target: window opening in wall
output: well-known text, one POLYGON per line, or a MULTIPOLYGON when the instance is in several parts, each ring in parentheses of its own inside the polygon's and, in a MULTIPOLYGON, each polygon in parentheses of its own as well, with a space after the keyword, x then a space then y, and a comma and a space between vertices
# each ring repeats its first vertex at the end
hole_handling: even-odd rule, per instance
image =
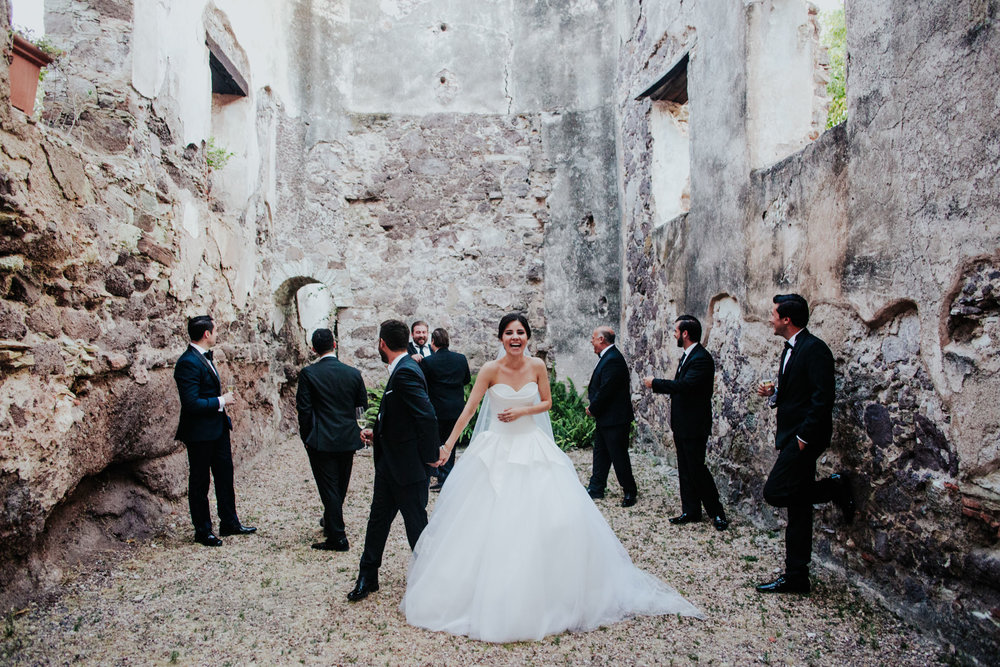
POLYGON ((828 74, 827 52, 820 44, 820 9, 841 7, 841 0, 747 0, 746 126, 751 169, 766 168, 795 153, 819 137, 827 125, 829 101, 827 92, 828 74))
POLYGON ((225 54, 222 49, 210 36, 205 40, 209 50, 209 62, 211 71, 212 87, 212 94, 246 96, 248 91, 247 83, 243 76, 239 73, 238 69, 225 54))
POLYGON ((254 101, 249 94, 250 88, 248 81, 250 77, 246 58, 234 36, 224 32, 214 37, 210 28, 206 34, 211 80, 211 129, 206 141, 206 159, 211 171, 212 208, 215 212, 238 219, 244 214, 252 195, 256 174, 256 109, 254 101), (219 43, 227 44, 224 49, 219 43))
POLYGON ((669 70, 667 74, 642 93, 639 98, 648 97, 652 102, 649 119, 652 142, 650 173, 654 204, 654 226, 660 226, 690 210, 690 163, 689 114, 687 83, 687 73, 689 56, 686 52, 669 70))
POLYGON ((828 74, 829 78, 826 89, 829 97, 828 115, 825 127, 830 128, 846 120, 847 116, 846 91, 846 23, 844 10, 842 6, 832 11, 825 11, 820 13, 821 43, 826 49, 829 70, 828 74))

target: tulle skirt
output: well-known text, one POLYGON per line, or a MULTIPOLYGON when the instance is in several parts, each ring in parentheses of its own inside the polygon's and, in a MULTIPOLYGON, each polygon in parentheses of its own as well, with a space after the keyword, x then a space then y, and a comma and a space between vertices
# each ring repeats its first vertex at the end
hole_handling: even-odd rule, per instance
POLYGON ((402 608, 410 625, 495 642, 534 640, 563 631, 585 631, 635 615, 679 614, 702 617, 701 612, 666 584, 635 567, 625 550, 581 484, 570 459, 544 433, 533 427, 516 432, 487 431, 478 435, 456 465, 440 495, 428 525, 414 548, 402 608))

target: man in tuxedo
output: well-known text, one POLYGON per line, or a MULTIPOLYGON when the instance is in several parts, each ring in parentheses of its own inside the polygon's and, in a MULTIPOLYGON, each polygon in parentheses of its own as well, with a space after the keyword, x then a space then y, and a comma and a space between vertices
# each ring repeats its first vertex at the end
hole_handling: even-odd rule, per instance
POLYGON ((342 511, 353 465, 354 452, 363 447, 355 412, 356 408, 367 408, 367 393, 360 371, 340 362, 335 355, 336 343, 331 329, 319 328, 312 335, 312 350, 320 357, 315 363, 302 369, 299 376, 296 399, 300 435, 305 447, 324 509, 324 524, 326 540, 312 545, 313 549, 333 551, 347 551, 349 547, 342 511))
POLYGON ((429 327, 426 322, 418 320, 412 323, 410 332, 412 340, 407 345, 407 352, 419 363, 426 357, 433 354, 433 350, 428 341, 429 331, 429 327))
POLYGON ((348 595, 348 601, 358 601, 379 589, 378 573, 391 524, 397 513, 402 514, 409 545, 413 548, 427 523, 428 479, 426 464, 435 463, 440 455, 437 420, 428 396, 425 378, 418 364, 407 352, 408 331, 405 324, 397 320, 387 320, 380 325, 378 348, 381 359, 389 365, 389 377, 380 403, 378 417, 374 430, 366 429, 361 433, 364 440, 372 442, 375 468, 374 488, 364 547, 356 585, 348 595))
POLYGON ((595 418, 596 424, 593 447, 593 467, 587 490, 591 497, 597 499, 604 497, 608 475, 612 464, 623 491, 622 507, 630 507, 637 502, 637 486, 633 475, 628 449, 628 441, 634 414, 631 401, 629 371, 624 358, 614 344, 615 334, 611 327, 601 326, 592 331, 591 341, 594 351, 600 358, 594 370, 588 388, 589 405, 585 412, 595 418))
POLYGON ((711 354, 699 343, 702 333, 701 323, 692 315, 683 315, 675 321, 675 336, 678 346, 684 349, 674 380, 643 378, 643 384, 657 393, 671 394, 670 422, 675 441, 681 500, 681 515, 669 519, 671 524, 680 525, 701 521, 702 505, 718 531, 725 530, 729 525, 720 501, 716 485, 705 463, 706 449, 712 426, 711 398, 713 393, 715 365, 711 354))
POLYGON ((222 545, 222 540, 214 534, 208 500, 210 476, 214 478, 221 536, 249 534, 255 532, 256 528, 242 525, 236 513, 233 465, 230 438, 232 423, 225 408, 236 403, 236 398, 232 392, 222 393, 222 387, 211 349, 218 337, 212 317, 205 315, 191 318, 187 326, 190 344, 175 364, 174 377, 178 390, 181 406, 179 423, 175 438, 185 444, 189 461, 189 478, 188 495, 190 512, 195 532, 195 541, 206 546, 216 547, 222 545))
MULTIPOLYGON (((448 332, 442 328, 437 328, 432 332, 431 339, 432 355, 424 358, 420 365, 427 382, 429 396, 438 420, 438 430, 440 441, 444 442, 450 434, 465 405, 464 387, 471 381, 471 374, 468 362, 464 355, 451 351, 448 332)), ((440 491, 455 462, 455 449, 453 449, 448 462, 436 469, 437 482, 429 488, 440 491)))
POLYGON ((808 593, 810 589, 809 572, 812 544, 813 505, 833 501, 841 510, 846 522, 853 520, 855 505, 844 474, 836 474, 819 481, 815 480, 817 460, 830 444, 832 435, 832 414, 835 388, 833 355, 827 345, 807 330, 809 311, 807 301, 797 294, 775 295, 769 321, 775 334, 786 340, 779 364, 776 387, 770 383, 761 383, 757 389, 758 395, 770 397, 770 406, 777 409, 775 446, 779 454, 763 489, 765 500, 774 507, 787 507, 785 572, 775 580, 756 586, 759 592, 792 593, 808 593))

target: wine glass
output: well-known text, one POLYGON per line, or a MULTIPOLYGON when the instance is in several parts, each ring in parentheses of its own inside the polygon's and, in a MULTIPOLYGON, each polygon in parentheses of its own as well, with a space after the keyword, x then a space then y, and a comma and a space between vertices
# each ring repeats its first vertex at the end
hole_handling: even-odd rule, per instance
POLYGON ((775 386, 775 381, 773 377, 770 373, 766 373, 762 375, 760 385, 764 390, 770 394, 772 394, 775 386))
POLYGON ((367 427, 368 421, 366 414, 366 409, 362 407, 355 407, 355 418, 359 428, 363 430, 367 427))

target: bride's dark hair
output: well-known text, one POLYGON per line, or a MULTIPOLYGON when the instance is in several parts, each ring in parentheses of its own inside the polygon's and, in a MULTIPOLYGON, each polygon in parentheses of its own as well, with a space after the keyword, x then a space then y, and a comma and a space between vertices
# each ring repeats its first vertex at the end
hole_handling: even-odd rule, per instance
POLYGON ((498 332, 498 339, 502 339, 505 330, 509 324, 515 320, 522 324, 525 330, 527 338, 530 339, 531 335, 531 329, 524 315, 520 313, 509 313, 500 320, 498 332))

